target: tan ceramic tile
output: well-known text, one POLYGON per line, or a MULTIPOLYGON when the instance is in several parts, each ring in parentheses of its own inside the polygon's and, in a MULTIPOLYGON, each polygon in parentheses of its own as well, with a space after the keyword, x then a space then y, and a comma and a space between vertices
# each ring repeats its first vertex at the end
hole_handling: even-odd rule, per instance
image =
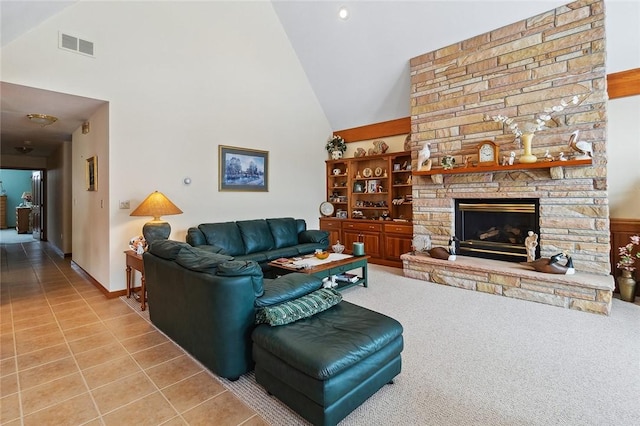
POLYGON ((12 315, 14 321, 18 321, 30 318, 36 316, 51 312, 51 310, 47 302, 43 300, 41 301, 34 301, 33 298, 29 298, 20 300, 15 300, 14 301, 12 297, 12 302, 13 310, 12 315))
POLYGON ((15 373, 16 371, 16 359, 15 357, 12 357, 4 359, 0 362, 0 377, 15 373))
POLYGON ((19 392, 18 391, 18 381, 17 374, 13 374, 7 375, 0 378, 0 388, 3 395, 7 395, 19 392))
MULTIPOLYGON (((0 398, 0 424, 5 425, 10 421, 15 419, 19 419, 20 415, 19 397, 18 392, 10 395, 4 396, 4 392, 2 392, 3 397, 0 398)), ((19 422, 16 424, 20 424, 19 422)))
POLYGON ((10 316, 0 316, 0 335, 8 334, 13 333, 14 328, 13 327, 13 320, 12 322, 10 316))
POLYGON ((152 393, 157 391, 153 383, 141 372, 92 390, 92 394, 100 411, 103 415, 152 393))
POLYGON ((21 390, 25 390, 68 375, 79 372, 77 365, 72 357, 69 357, 58 360, 29 369, 20 371, 19 376, 21 390))
POLYGON ((238 425, 255 415, 255 412, 249 408, 243 403, 236 398, 228 391, 208 400, 187 412, 182 413, 183 418, 191 425, 206 425, 233 426, 238 425))
POLYGON ((50 347, 63 343, 65 341, 64 337, 60 331, 58 331, 48 334, 24 341, 16 341, 16 353, 20 355, 50 347))
POLYGON ((147 396, 140 400, 118 409, 104 416, 103 420, 106 426, 112 425, 116 426, 125 425, 148 425, 150 426, 162 424, 166 421, 175 417, 177 413, 175 411, 159 392, 156 392, 147 396))
POLYGON ((188 424, 181 417, 177 416, 161 424, 163 425, 160 426, 187 426, 188 424))
POLYGON ((14 357, 16 353, 14 345, 14 338, 13 334, 3 334, 0 338, 0 361, 9 358, 14 357))
POLYGON ((71 353, 65 343, 52 347, 22 355, 17 356, 18 371, 25 369, 30 368, 59 359, 71 356, 71 353))
POLYGON ((134 358, 140 365, 143 369, 147 369, 161 363, 180 356, 184 354, 184 352, 171 342, 168 342, 136 353, 132 355, 134 358))
POLYGON ((107 304, 93 305, 92 306, 93 311, 103 320, 113 319, 119 317, 130 314, 132 309, 127 305, 118 300, 115 300, 107 304))
POLYGON ((60 333, 60 329, 54 321, 49 323, 45 324, 18 331, 15 332, 15 337, 17 342, 25 341, 37 338, 53 333, 60 333))
POLYGON ((222 384, 208 373, 203 371, 195 375, 162 390, 163 394, 180 413, 191 409, 210 398, 226 391, 222 384))
POLYGON ((61 295, 57 295, 54 297, 46 296, 53 310, 57 306, 64 304, 73 303, 77 303, 79 295, 75 292, 71 294, 61 295))
POLYGON ((255 414, 255 415, 242 424, 241 426, 269 426, 269 423, 268 423, 261 417, 257 414, 255 414))
POLYGON ((85 314, 88 311, 90 311, 89 307, 83 302, 80 303, 76 302, 74 303, 68 303, 68 304, 52 306, 52 310, 53 310, 58 320, 65 320, 77 316, 85 314))
POLYGON ((130 353, 134 353, 169 341, 163 334, 158 331, 154 329, 152 332, 146 333, 142 335, 127 339, 121 341, 121 343, 130 353))
POLYGON ((176 383, 203 370, 196 362, 187 356, 184 355, 166 362, 146 370, 147 374, 156 385, 159 388, 163 388, 176 383))
POLYGON ((51 323, 55 323, 55 318, 53 314, 50 310, 46 310, 41 312, 40 310, 41 314, 31 317, 17 321, 14 321, 14 328, 16 332, 38 326, 51 323))
POLYGON ((127 355, 126 350, 118 343, 114 343, 92 350, 83 352, 75 355, 76 360, 82 370, 99 365, 124 356, 127 355))
POLYGON ((23 411, 25 415, 59 403, 65 400, 83 393, 88 392, 80 374, 76 373, 20 392, 21 396, 23 411))
POLYGON ((118 380, 127 376, 138 373, 142 371, 135 361, 128 355, 127 356, 115 359, 106 363, 101 364, 95 367, 83 370, 82 373, 90 389, 94 389, 96 388, 118 380))
POLYGON ((100 318, 96 314, 89 310, 85 310, 84 312, 76 315, 72 317, 65 319, 58 319, 60 327, 63 330, 73 329, 84 325, 99 322, 100 318))
POLYGON ((101 333, 108 330, 103 323, 99 322, 84 325, 76 328, 63 330, 63 333, 67 339, 67 340, 71 341, 83 338, 90 336, 94 334, 101 333))
MULTIPOLYGON (((86 424, 93 419, 98 420, 98 413, 89 394, 85 393, 26 416, 24 419, 24 426, 57 425, 73 425, 86 424)), ((97 421, 96 425, 101 424, 97 421)))
POLYGON ((74 354, 78 354, 86 351, 93 350, 106 345, 115 343, 116 339, 115 338, 110 331, 104 331, 104 332, 92 335, 88 337, 76 340, 69 342, 69 346, 74 354))
POLYGON ((105 322, 116 321, 122 318, 128 317, 129 320, 131 320, 131 324, 120 327, 110 328, 117 338, 121 340, 142 335, 151 331, 154 330, 154 326, 139 316, 138 314, 134 313, 135 318, 128 315, 126 315, 123 317, 119 317, 112 320, 108 320, 105 322))
POLYGON ((68 301, 60 301, 57 303, 51 303, 51 299, 49 302, 51 306, 51 310, 55 313, 59 315, 63 314, 64 312, 76 310, 81 308, 79 305, 77 293, 73 292, 75 293, 71 295, 75 299, 68 301))

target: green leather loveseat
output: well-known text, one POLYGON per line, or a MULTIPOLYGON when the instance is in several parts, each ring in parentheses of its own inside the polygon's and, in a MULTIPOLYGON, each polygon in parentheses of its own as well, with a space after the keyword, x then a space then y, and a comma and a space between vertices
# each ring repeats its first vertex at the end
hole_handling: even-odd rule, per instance
POLYGON ((186 239, 190 245, 226 255, 232 256, 237 260, 251 260, 257 262, 266 270, 266 264, 271 261, 283 257, 293 257, 313 253, 317 249, 326 250, 329 245, 329 232, 320 230, 307 230, 305 220, 287 217, 282 218, 273 218, 214 223, 205 223, 188 229, 186 239))

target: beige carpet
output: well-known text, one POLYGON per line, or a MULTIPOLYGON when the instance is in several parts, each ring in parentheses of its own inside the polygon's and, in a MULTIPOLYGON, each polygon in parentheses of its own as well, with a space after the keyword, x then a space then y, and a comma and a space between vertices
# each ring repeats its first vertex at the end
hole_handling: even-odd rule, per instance
MULTIPOLYGON (((404 327, 403 369, 393 385, 387 385, 342 421, 343 425, 638 425, 640 413, 640 306, 614 299, 611 317, 607 317, 433 284, 403 277, 402 270, 370 265, 370 288, 355 287, 344 291, 344 299, 399 319, 404 327)), ((221 380, 225 386, 274 425, 301 425, 307 423, 256 384, 252 373, 235 382, 221 380)))

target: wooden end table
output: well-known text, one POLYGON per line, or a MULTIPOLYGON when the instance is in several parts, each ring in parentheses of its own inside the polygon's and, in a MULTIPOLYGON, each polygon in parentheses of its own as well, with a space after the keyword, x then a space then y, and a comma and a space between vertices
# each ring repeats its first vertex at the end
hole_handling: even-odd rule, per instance
POLYGON ((146 310, 146 289, 144 273, 144 266, 142 256, 131 250, 125 251, 126 257, 126 277, 127 287, 126 294, 128 298, 133 294, 136 299, 140 301, 142 311, 146 310), (137 288, 133 288, 133 276, 132 269, 135 269, 141 273, 141 286, 137 288), (139 293, 135 290, 139 288, 139 293))
POLYGON ((292 262, 284 263, 274 261, 267 263, 273 268, 285 273, 298 272, 316 276, 321 279, 335 275, 341 274, 351 270, 361 268, 362 273, 360 279, 353 283, 347 282, 338 282, 337 290, 348 288, 360 284, 364 287, 368 287, 367 276, 369 271, 367 271, 369 255, 363 256, 351 256, 344 259, 329 262, 316 265, 309 269, 301 268, 292 265, 293 259, 288 259, 292 262))

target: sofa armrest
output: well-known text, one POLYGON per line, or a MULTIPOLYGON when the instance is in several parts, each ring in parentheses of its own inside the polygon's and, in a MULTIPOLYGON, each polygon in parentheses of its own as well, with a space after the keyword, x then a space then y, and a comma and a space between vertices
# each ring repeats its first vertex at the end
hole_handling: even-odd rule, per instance
POLYGON ((196 227, 189 227, 187 233, 186 238, 186 242, 192 246, 198 246, 207 244, 206 238, 200 229, 196 227))
POLYGON ((312 275, 301 273, 291 273, 279 277, 275 279, 263 279, 264 294, 260 297, 256 299, 255 303, 256 307, 262 307, 276 305, 291 300, 296 299, 317 290, 322 287, 322 280, 312 275))
POLYGON ((298 236, 299 243, 317 243, 324 244, 328 246, 329 242, 329 232, 322 230, 305 230, 307 231, 300 232, 298 236))

